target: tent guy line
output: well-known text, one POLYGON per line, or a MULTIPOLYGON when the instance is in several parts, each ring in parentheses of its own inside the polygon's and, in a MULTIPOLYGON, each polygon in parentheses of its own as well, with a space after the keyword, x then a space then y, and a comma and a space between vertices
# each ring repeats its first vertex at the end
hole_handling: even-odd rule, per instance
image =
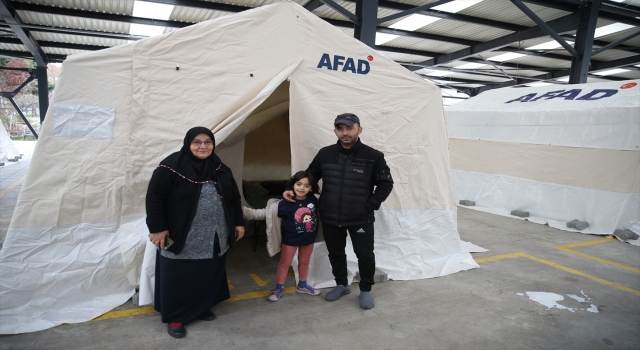
MULTIPOLYGON (((640 296, 640 291, 584 273, 536 256, 521 252, 503 254, 480 258, 476 258, 475 261, 480 264, 495 261, 523 257, 588 279, 595 282, 639 296, 640 296)), ((571 248, 614 242, 618 240, 610 238, 606 238, 555 246, 554 248, 571 253, 610 265, 630 271, 640 273, 640 270, 583 253, 570 251, 571 248)), ((148 314, 156 312, 152 306, 147 306, 125 310, 111 311, 92 320, 93 321, 100 321, 110 319, 133 316, 148 314)), ((261 291, 233 295, 225 302, 229 302, 267 297, 271 291, 261 291)), ((285 294, 295 293, 295 287, 285 288, 285 294)), ((256 281, 267 282, 262 280, 255 274, 249 274, 256 281)))

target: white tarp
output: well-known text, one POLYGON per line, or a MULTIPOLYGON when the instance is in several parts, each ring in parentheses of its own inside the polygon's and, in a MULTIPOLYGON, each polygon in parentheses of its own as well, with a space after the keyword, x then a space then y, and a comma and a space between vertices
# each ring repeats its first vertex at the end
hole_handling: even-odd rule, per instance
POLYGON ((445 110, 449 136, 453 186, 456 200, 472 200, 476 202, 476 209, 509 216, 512 210, 528 211, 532 222, 546 223, 559 229, 575 231, 566 227, 566 222, 576 219, 588 222, 589 226, 580 233, 611 234, 616 229, 629 229, 640 233, 640 89, 639 80, 606 83, 491 90, 445 110))
POLYGON ((16 147, 10 137, 9 133, 5 130, 4 124, 0 129, 0 163, 5 163, 6 166, 9 159, 14 159, 15 157, 20 155, 16 147))
MULTIPOLYGON (((362 141, 384 152, 395 181, 394 191, 376 214, 376 254, 379 266, 392 279, 412 279, 434 277, 478 267, 467 250, 462 249, 456 226, 456 207, 451 187, 447 141, 440 91, 381 54, 354 39, 294 3, 282 2, 186 27, 167 34, 100 51, 70 56, 64 63, 52 100, 52 105, 93 106, 104 112, 96 127, 113 129, 113 138, 89 138, 92 126, 74 123, 71 134, 55 136, 55 109, 48 111, 0 256, 0 334, 36 331, 62 323, 82 322, 96 317, 127 301, 139 284, 142 298, 152 295, 154 250, 148 247, 144 200, 150 175, 161 159, 180 148, 186 130, 199 124, 211 128, 216 136, 216 153, 233 169, 236 179, 242 180, 245 136, 268 121, 287 115, 290 128, 282 127, 283 136, 289 131, 291 172, 306 168, 320 148, 336 142, 331 123, 337 114, 351 112, 360 116, 364 129, 362 141), (285 100, 271 98, 279 87, 288 87, 284 92, 285 100)), ((319 250, 315 268, 325 268, 319 250)))

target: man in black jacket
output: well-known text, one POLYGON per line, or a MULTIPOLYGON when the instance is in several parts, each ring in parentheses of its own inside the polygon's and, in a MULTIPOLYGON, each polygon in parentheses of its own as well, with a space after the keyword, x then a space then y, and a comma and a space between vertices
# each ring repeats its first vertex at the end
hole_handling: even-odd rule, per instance
MULTIPOLYGON (((374 212, 389 195, 393 187, 393 180, 382 153, 362 143, 359 137, 363 130, 358 117, 350 112, 336 116, 334 131, 339 140, 336 144, 322 148, 312 161, 307 170, 318 179, 323 179, 323 185, 319 203, 319 213, 326 245, 329 253, 329 258, 337 285, 334 289, 326 294, 325 300, 334 301, 351 292, 347 278, 347 261, 345 251, 347 231, 351 239, 354 250, 357 257, 360 276, 360 307, 364 309, 374 308, 374 301, 371 295, 371 288, 374 283, 375 264, 374 245, 374 212)), ((292 201, 293 192, 288 190, 282 194, 286 200, 292 201)))

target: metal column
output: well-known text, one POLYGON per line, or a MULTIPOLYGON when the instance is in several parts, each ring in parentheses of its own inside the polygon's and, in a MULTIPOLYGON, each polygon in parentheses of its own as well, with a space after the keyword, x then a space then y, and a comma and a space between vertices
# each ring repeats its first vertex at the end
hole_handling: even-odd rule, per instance
POLYGON ((584 8, 580 9, 580 20, 576 35, 576 39, 574 47, 578 54, 573 56, 569 77, 569 84, 577 84, 586 83, 591 59, 594 37, 599 11, 601 6, 602 0, 592 0, 591 5, 584 8))
POLYGON ((48 96, 48 88, 47 67, 38 66, 36 69, 36 75, 38 82, 39 107, 40 117, 41 124, 45 118, 49 103, 48 96))
POLYGON ((354 25, 354 37, 369 46, 373 48, 375 47, 375 43, 377 22, 378 0, 356 0, 356 13, 355 13, 359 20, 360 21, 354 25))

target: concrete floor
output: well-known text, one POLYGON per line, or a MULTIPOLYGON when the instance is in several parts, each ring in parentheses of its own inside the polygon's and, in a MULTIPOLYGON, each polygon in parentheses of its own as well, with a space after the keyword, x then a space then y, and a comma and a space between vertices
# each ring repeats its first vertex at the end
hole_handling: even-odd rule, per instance
MULTIPOLYGON (((197 321, 187 326, 188 335, 182 339, 170 338, 157 313, 145 308, 136 308, 129 301, 107 316, 114 318, 56 327, 35 333, 0 336, 0 349, 357 349, 640 349, 640 248, 601 237, 566 232, 528 222, 460 208, 457 214, 461 238, 491 250, 485 253, 473 253, 481 268, 438 278, 414 281, 390 281, 374 285, 375 308, 368 311, 359 309, 357 284, 353 293, 331 304, 320 297, 288 293, 277 304, 266 300, 276 270, 277 258, 268 258, 262 237, 254 253, 252 239, 243 239, 229 255, 229 271, 232 299, 213 308, 219 319, 211 322, 197 321), (558 303, 575 311, 546 307, 518 293, 546 292, 564 296, 558 303), (566 295, 588 296, 589 301, 580 303, 566 295), (600 312, 589 312, 592 303, 600 312)), ((20 185, 5 191, 25 174, 27 161, 0 170, 0 237, 3 241, 20 185)), ((293 286, 293 277, 289 276, 286 286, 293 286)))

